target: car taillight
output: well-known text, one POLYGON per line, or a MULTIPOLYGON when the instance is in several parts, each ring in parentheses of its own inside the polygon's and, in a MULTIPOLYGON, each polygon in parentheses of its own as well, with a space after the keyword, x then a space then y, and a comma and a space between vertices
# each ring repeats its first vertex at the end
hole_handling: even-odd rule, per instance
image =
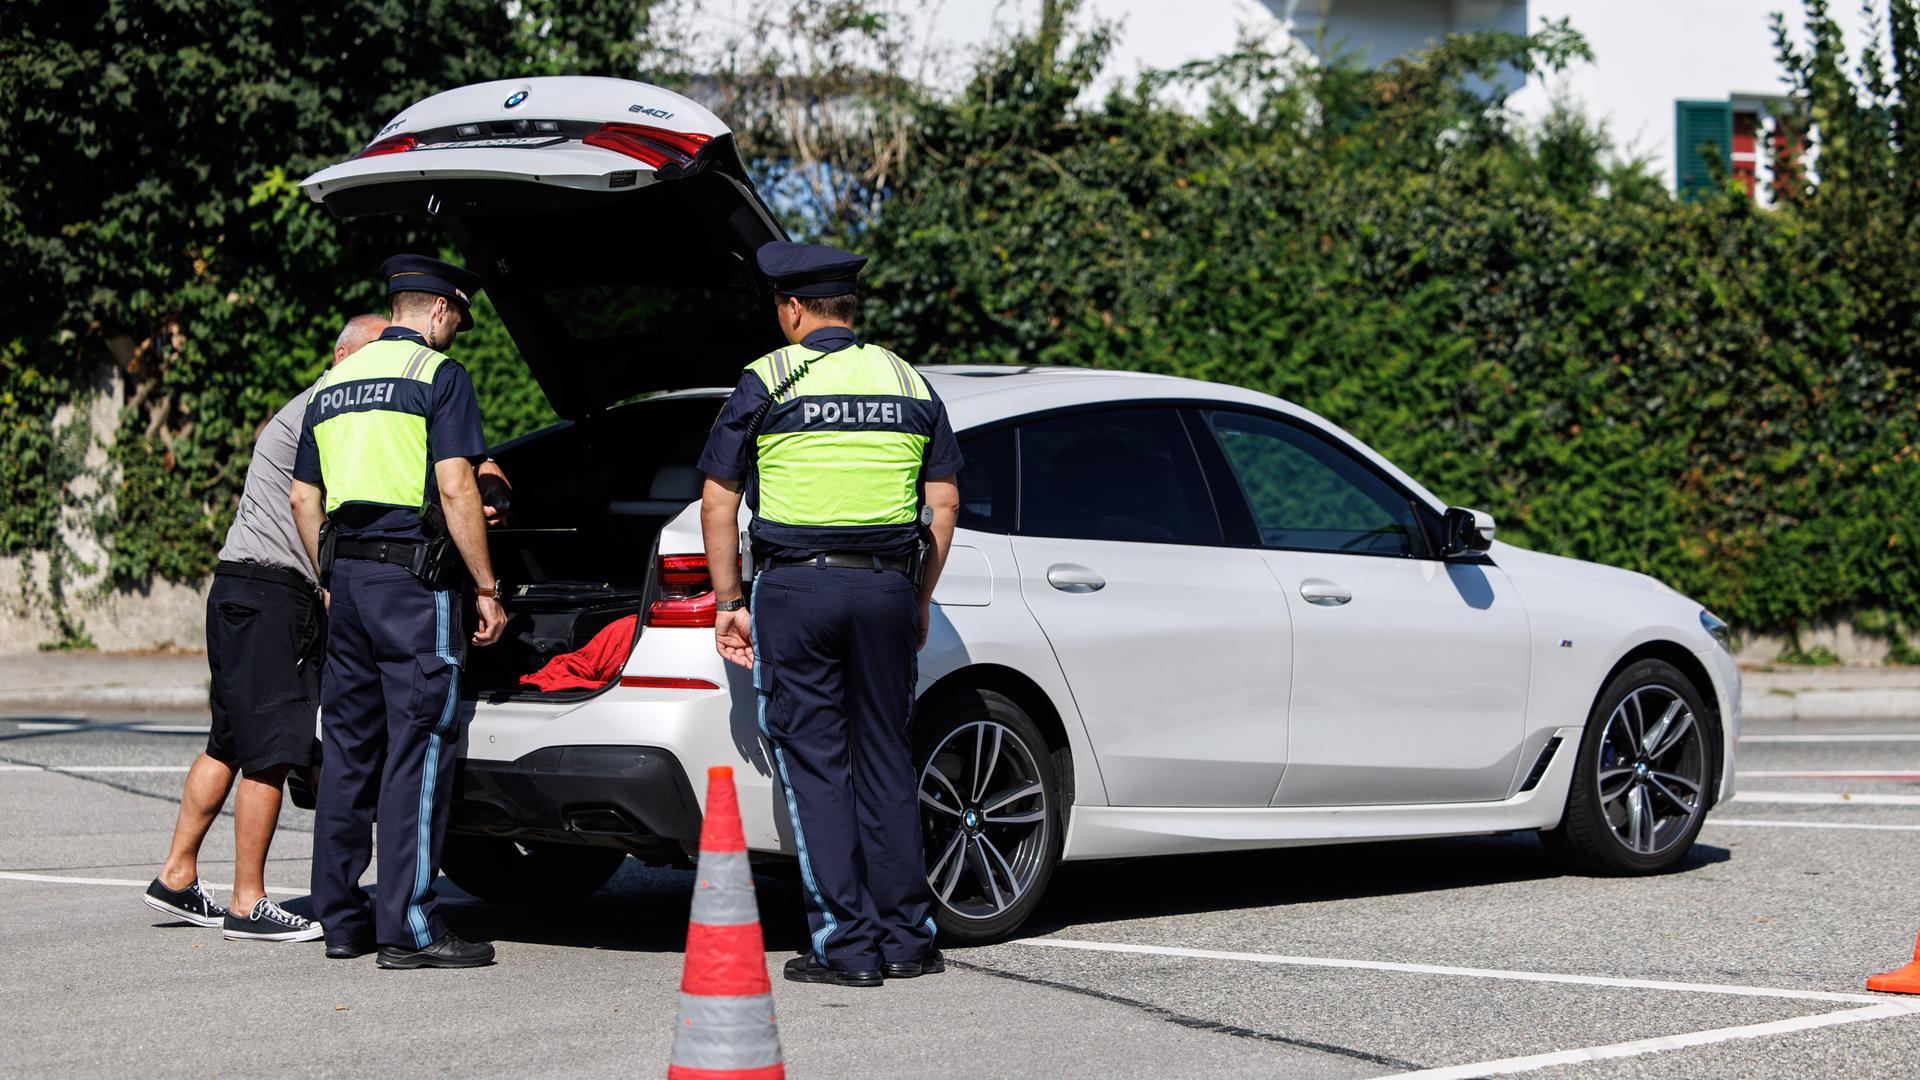
POLYGON ((410 134, 401 134, 377 140, 356 155, 357 159, 414 150, 419 144, 418 138, 410 134))
POLYGON ((688 164, 712 138, 708 134, 679 132, 635 124, 609 123, 582 138, 583 144, 610 150, 639 160, 655 169, 671 164, 688 164))
POLYGON ((658 627, 711 627, 715 625, 715 599, 706 557, 702 555, 662 555, 659 562, 658 577, 662 595, 650 605, 646 625, 658 627))
POLYGON ((621 676, 620 683, 621 687, 663 689, 720 690, 719 684, 707 679, 686 677, 644 676, 621 676))

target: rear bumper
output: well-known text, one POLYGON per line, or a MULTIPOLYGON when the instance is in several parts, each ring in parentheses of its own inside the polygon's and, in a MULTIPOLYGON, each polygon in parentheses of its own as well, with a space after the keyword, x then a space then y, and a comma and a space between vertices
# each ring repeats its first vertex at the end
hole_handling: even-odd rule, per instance
POLYGON ((467 759, 457 765, 449 826, 451 832, 613 847, 636 852, 665 848, 694 849, 699 835, 702 813, 684 769, 672 752, 648 746, 570 745, 541 748, 509 762, 467 759))

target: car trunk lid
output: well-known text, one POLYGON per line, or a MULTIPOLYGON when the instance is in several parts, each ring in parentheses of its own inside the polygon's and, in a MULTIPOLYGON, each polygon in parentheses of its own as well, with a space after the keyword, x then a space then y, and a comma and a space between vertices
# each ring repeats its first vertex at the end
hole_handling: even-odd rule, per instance
POLYGON ((697 103, 655 87, 624 80, 567 77, 497 81, 446 92, 413 106, 384 127, 360 155, 306 178, 302 188, 340 217, 398 212, 432 218, 487 283, 486 293, 558 415, 576 420, 638 393, 697 386, 731 385, 746 362, 782 344, 753 252, 785 235, 753 188, 728 129, 697 103))

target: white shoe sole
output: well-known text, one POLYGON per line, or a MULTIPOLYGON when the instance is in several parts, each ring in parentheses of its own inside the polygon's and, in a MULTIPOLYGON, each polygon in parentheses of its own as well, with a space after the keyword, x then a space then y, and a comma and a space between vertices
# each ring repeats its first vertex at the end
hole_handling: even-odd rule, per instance
POLYGON ((208 928, 218 928, 224 925, 225 916, 204 916, 166 903, 150 895, 142 894, 142 901, 151 908, 197 926, 208 928))
POLYGON ((312 941, 321 938, 325 929, 317 923, 307 929, 262 933, 239 931, 228 929, 224 930, 223 937, 228 940, 248 940, 282 942, 312 941))

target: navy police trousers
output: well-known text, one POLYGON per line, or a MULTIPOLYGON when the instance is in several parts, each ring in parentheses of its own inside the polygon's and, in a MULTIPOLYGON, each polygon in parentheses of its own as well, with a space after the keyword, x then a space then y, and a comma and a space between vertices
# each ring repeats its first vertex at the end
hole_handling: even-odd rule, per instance
POLYGON ((465 641, 459 604, 452 592, 432 589, 400 567, 343 557, 332 569, 328 640, 321 689, 323 757, 318 785, 311 886, 315 912, 329 944, 371 939, 388 946, 423 949, 447 932, 435 913, 434 888, 448 816, 459 714, 458 682, 465 641), (375 905, 358 882, 370 862, 376 811, 379 831, 378 897, 375 905))
POLYGON ((804 884, 808 893, 812 950, 825 965, 842 970, 871 970, 887 962, 918 962, 932 946, 934 930, 923 852, 920 814, 908 735, 917 669, 917 589, 899 572, 802 565, 765 571, 753 581, 752 630, 761 730, 772 746, 776 768, 787 797, 804 884))

